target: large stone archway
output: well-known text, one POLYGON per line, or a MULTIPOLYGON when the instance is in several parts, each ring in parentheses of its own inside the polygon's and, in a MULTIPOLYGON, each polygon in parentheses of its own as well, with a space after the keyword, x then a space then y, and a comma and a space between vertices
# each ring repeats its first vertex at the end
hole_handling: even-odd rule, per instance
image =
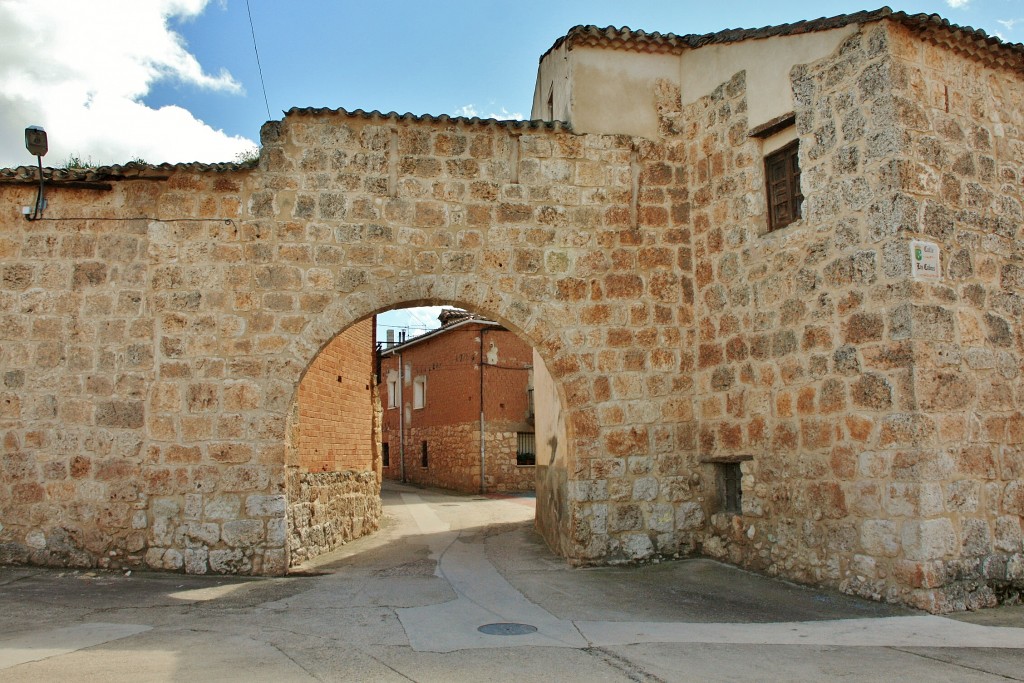
MULTIPOLYGON (((494 317, 531 343, 545 362, 560 396, 568 441, 559 452, 559 471, 538 522, 555 549, 578 562, 678 550, 673 526, 653 542, 644 520, 611 531, 589 488, 592 470, 653 461, 654 452, 676 451, 691 438, 685 323, 690 319, 687 234, 670 216, 672 172, 662 147, 629 137, 575 135, 557 125, 297 110, 263 129, 264 150, 258 168, 179 166, 117 169, 105 190, 52 182, 47 220, 8 226, 22 243, 23 262, 7 267, 15 297, 46 299, 37 315, 22 319, 29 329, 4 360, 29 366, 13 413, 39 427, 18 432, 9 454, 31 475, 13 483, 4 515, 8 557, 38 561, 183 568, 187 571, 280 572, 288 562, 283 530, 288 413, 304 370, 334 335, 353 323, 388 307, 441 301, 459 304, 494 317), (58 376, 73 379, 70 392, 57 390, 58 376), (42 270, 63 275, 41 287, 42 270), (69 316, 66 321, 43 314, 47 306, 69 316)), ((18 204, 27 191, 6 188, 5 204, 18 204)))

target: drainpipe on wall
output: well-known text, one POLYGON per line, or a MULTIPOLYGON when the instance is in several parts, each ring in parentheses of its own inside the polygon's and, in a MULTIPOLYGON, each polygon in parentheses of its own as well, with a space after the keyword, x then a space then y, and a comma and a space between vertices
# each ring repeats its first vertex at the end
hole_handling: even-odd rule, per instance
POLYGON ((480 478, 480 490, 481 494, 486 494, 485 473, 485 467, 486 463, 485 452, 485 429, 484 398, 484 337, 485 329, 481 329, 480 334, 480 354, 479 358, 480 370, 479 384, 480 424, 480 465, 481 469, 480 478))
POLYGON ((399 409, 399 436, 400 474, 402 483, 406 483, 406 472, 404 450, 404 403, 403 398, 404 372, 402 362, 402 355, 398 352, 398 383, 397 381, 398 391, 397 402, 399 409))

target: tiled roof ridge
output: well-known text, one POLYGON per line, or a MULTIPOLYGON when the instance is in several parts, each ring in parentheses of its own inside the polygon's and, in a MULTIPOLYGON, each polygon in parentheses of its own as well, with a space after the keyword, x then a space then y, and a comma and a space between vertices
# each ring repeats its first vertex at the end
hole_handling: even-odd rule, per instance
POLYGON ((423 123, 456 123, 483 126, 493 126, 516 129, 545 129, 572 132, 571 124, 562 121, 498 119, 490 118, 426 114, 417 115, 410 112, 400 114, 394 111, 385 113, 378 110, 367 111, 362 109, 348 110, 344 108, 312 107, 293 107, 284 112, 285 117, 296 115, 318 115, 331 114, 342 115, 352 118, 375 119, 423 123))
MULTIPOLYGON (((175 172, 231 172, 247 170, 255 167, 255 162, 235 163, 230 162, 214 163, 193 162, 152 164, 136 162, 129 163, 77 168, 43 168, 43 178, 51 182, 97 182, 117 178, 162 179, 175 172)), ((0 168, 0 182, 21 182, 38 180, 39 172, 37 165, 25 165, 12 168, 0 168)))
MULTIPOLYGON (((255 161, 242 163, 203 163, 199 162, 150 164, 134 162, 85 168, 61 169, 44 167, 43 174, 46 180, 73 182, 89 181, 96 182, 116 178, 161 178, 178 171, 195 172, 226 172, 246 170, 256 166, 255 161)), ((543 130, 573 132, 570 123, 558 121, 526 120, 502 120, 489 118, 423 114, 417 115, 411 113, 399 114, 395 112, 382 113, 378 110, 366 111, 361 109, 349 110, 343 108, 311 107, 293 107, 283 113, 285 117, 296 115, 342 115, 350 118, 375 119, 398 122, 452 123, 475 126, 493 126, 517 130, 543 130)), ((13 168, 0 168, 0 182, 21 182, 38 179, 38 170, 36 165, 26 165, 13 168)))
POLYGON ((395 342, 392 346, 381 349, 381 354, 386 355, 396 351, 401 351, 415 344, 420 343, 434 339, 443 334, 472 323, 497 327, 502 329, 506 329, 498 322, 476 314, 472 314, 468 317, 459 319, 452 322, 427 331, 422 334, 408 338, 404 341, 400 342, 395 342))
POLYGON ((592 25, 581 25, 574 27, 556 41, 539 59, 543 60, 551 52, 563 45, 571 49, 576 46, 599 46, 630 51, 676 53, 712 44, 720 44, 829 30, 853 24, 866 23, 889 19, 917 29, 928 28, 954 32, 976 43, 976 47, 1003 48, 1024 56, 1024 45, 1017 43, 1006 43, 980 29, 954 24, 937 14, 897 12, 886 6, 878 9, 750 29, 727 29, 712 33, 679 35, 671 33, 646 32, 625 27, 600 27, 592 25))

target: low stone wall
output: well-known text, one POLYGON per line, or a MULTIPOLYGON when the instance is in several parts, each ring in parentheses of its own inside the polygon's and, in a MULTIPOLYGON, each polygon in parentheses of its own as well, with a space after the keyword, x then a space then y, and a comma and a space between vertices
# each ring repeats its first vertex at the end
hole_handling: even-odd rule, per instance
MULTIPOLYGON (((467 493, 480 492, 480 438, 479 425, 476 421, 468 423, 410 429, 405 449, 405 480, 418 485, 431 486, 467 493), (428 467, 422 467, 422 445, 426 441, 428 450, 428 467)), ((486 493, 504 493, 534 491, 536 482, 536 472, 534 467, 517 466, 517 431, 487 431, 485 437, 486 459, 486 493)), ((383 475, 389 479, 400 480, 402 475, 397 430, 390 436, 394 439, 390 454, 390 467, 384 468, 383 475)))
POLYGON ((479 422, 432 427, 415 427, 408 430, 409 437, 405 447, 405 470, 406 480, 413 483, 469 493, 480 492, 480 471, 479 422), (426 441, 428 450, 428 467, 422 467, 422 445, 426 441))
POLYGON ((518 466, 517 461, 517 432, 513 431, 487 432, 485 439, 487 459, 486 464, 486 476, 487 492, 495 493, 529 492, 535 490, 536 476, 535 466, 518 466))
POLYGON ((379 480, 373 472, 295 472, 288 473, 289 504, 287 515, 289 538, 289 566, 296 566, 307 560, 336 549, 350 541, 377 530, 380 524, 381 508, 379 480))

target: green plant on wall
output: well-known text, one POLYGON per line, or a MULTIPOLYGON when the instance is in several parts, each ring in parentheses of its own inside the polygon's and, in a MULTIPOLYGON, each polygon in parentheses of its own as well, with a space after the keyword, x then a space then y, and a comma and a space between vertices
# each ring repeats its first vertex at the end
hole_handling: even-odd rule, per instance
POLYGON ((260 154, 260 148, 257 146, 253 146, 240 151, 235 156, 235 163, 245 165, 254 165, 258 162, 260 154))

